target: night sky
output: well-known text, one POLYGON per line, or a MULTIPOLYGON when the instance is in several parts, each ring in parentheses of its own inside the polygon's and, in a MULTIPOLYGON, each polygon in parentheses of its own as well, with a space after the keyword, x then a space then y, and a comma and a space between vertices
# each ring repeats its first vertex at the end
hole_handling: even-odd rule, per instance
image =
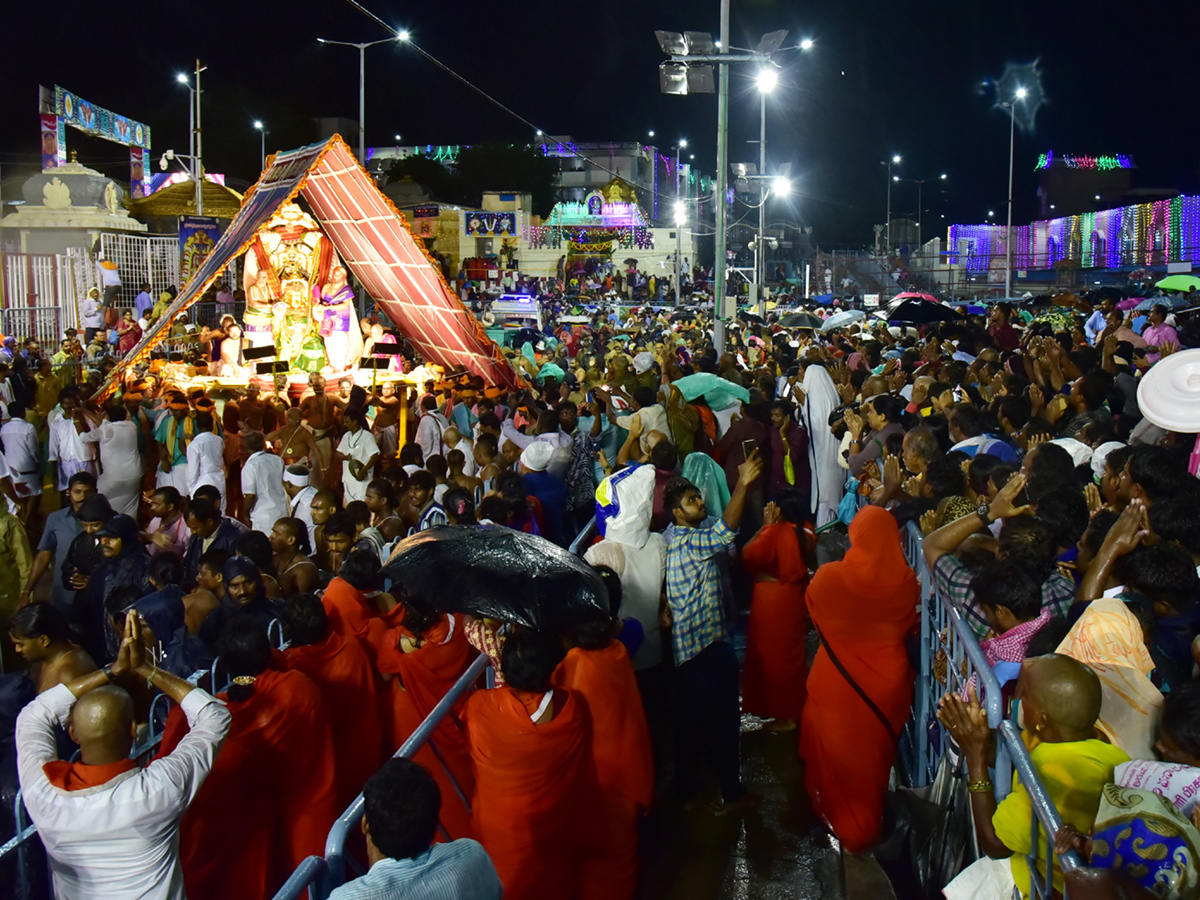
MULTIPOLYGON (((1200 31, 1200 3, 1153 5, 1154 26, 1107 3, 863 2, 803 4, 769 0, 733 0, 732 45, 753 46, 764 31, 788 28, 790 46, 812 37, 812 51, 779 54, 783 80, 768 104, 768 163, 791 162, 798 192, 776 215, 814 227, 814 239, 823 246, 868 244, 872 223, 884 220, 886 174, 878 162, 896 153, 904 158, 895 173, 908 178, 949 179, 924 191, 924 233, 932 235, 946 222, 982 222, 990 208, 1003 217, 1008 164, 1008 114, 995 108, 995 91, 983 82, 1002 76, 1006 63, 1040 62, 1046 99, 1031 134, 1017 132, 1014 222, 1028 221, 1035 209, 1034 163, 1039 152, 1131 155, 1138 166, 1133 187, 1168 187, 1200 193, 1200 126, 1194 102, 1194 52, 1159 49, 1200 31)), ((359 52, 351 47, 321 46, 315 38, 368 42, 388 35, 345 0, 312 0, 150 4, 140 6, 74 0, 24 5, 20 25, 0 32, 0 166, 4 175, 38 162, 37 85, 56 83, 101 106, 147 123, 153 129, 152 163, 168 147, 187 152, 187 93, 174 76, 203 61, 205 162, 208 170, 249 182, 257 175, 260 141, 252 120, 268 123, 267 150, 291 148, 314 140, 313 116, 357 117, 359 52)), ((427 3, 363 0, 380 18, 411 31, 414 42, 544 130, 580 141, 645 141, 650 128, 663 148, 683 137, 706 173, 715 170, 716 96, 670 97, 658 91, 656 30, 718 30, 718 4, 623 0, 605 2, 427 3)), ((367 143, 464 143, 529 140, 530 129, 403 46, 380 45, 367 50, 367 143)), ((731 84, 730 161, 757 159, 758 101, 750 70, 735 68, 731 84)), ((83 163, 127 180, 125 148, 67 132, 83 163)), ((893 192, 894 214, 916 213, 916 186, 900 183, 893 192)))

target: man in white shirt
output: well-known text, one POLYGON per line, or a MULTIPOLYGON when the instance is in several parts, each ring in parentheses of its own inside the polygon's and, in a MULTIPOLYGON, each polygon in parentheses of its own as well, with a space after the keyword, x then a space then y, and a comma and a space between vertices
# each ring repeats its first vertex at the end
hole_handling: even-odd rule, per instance
POLYGON ((290 515, 304 523, 308 530, 311 549, 317 549, 316 532, 316 525, 313 520, 312 509, 313 499, 319 491, 309 484, 310 478, 309 469, 305 466, 297 464, 286 467, 284 474, 284 488, 289 500, 290 515))
POLYGON ((40 694, 20 712, 16 725, 17 768, 24 802, 49 857, 57 900, 182 900, 186 897, 178 847, 178 823, 207 776, 231 723, 227 708, 206 692, 154 666, 144 656, 139 616, 129 615, 118 659, 110 666, 40 694), (133 702, 128 693, 110 682, 124 674, 156 686, 182 707, 190 728, 173 752, 141 769, 129 758, 135 727, 133 702), (57 729, 61 725, 80 746, 80 762, 57 759, 57 729))
POLYGON ((449 426, 449 422, 441 413, 437 412, 437 399, 431 395, 427 395, 421 402, 422 413, 419 420, 415 437, 415 442, 421 447, 424 460, 433 455, 443 455, 445 448, 443 438, 444 433, 449 426))
POLYGON ((85 344, 90 344, 94 336, 103 330, 104 325, 99 288, 90 288, 80 307, 81 323, 85 331, 85 344))
POLYGON ((65 388, 59 393, 59 405, 51 410, 47 418, 48 434, 47 461, 57 464, 56 488, 61 491, 66 491, 70 477, 80 471, 87 471, 94 477, 98 477, 98 468, 95 456, 95 445, 82 441, 76 425, 77 419, 87 425, 87 421, 82 416, 78 388, 72 385, 65 388))
POLYGON ((140 320, 147 318, 154 305, 154 300, 151 295, 151 285, 147 282, 143 282, 140 287, 140 291, 135 299, 134 305, 136 313, 136 318, 140 320))
POLYGON ((198 411, 196 417, 196 435, 186 448, 187 468, 187 492, 189 496, 193 495, 200 486, 209 485, 215 487, 219 493, 219 509, 225 510, 226 469, 224 462, 224 440, 213 432, 213 414, 206 411, 198 411))
POLYGON ((20 402, 14 402, 8 406, 9 420, 0 426, 0 440, 4 447, 4 457, 10 469, 14 488, 20 502, 22 522, 27 522, 42 493, 41 460, 41 449, 36 430, 32 424, 25 420, 26 409, 20 402))
POLYGON ((249 455, 243 466, 241 478, 244 497, 244 507, 252 529, 266 534, 270 533, 276 521, 288 515, 288 500, 283 488, 283 461, 279 456, 265 452, 265 439, 261 432, 247 432, 242 439, 244 448, 249 455))
POLYGON ((447 456, 452 450, 457 449, 461 450, 464 456, 463 474, 469 476, 475 475, 476 468, 473 445, 455 426, 450 426, 443 435, 444 449, 447 456))

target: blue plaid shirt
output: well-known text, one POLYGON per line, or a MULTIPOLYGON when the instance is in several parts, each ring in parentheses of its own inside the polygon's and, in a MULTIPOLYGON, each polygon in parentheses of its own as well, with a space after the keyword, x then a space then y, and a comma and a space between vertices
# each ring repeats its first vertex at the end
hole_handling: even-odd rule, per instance
MULTIPOLYGON (((984 611, 975 600, 971 585, 972 575, 965 565, 953 554, 944 554, 936 560, 932 569, 933 587, 942 595, 949 599, 978 638, 985 638, 991 632, 991 625, 984 611)), ((1075 586, 1072 580, 1055 569, 1042 584, 1042 611, 1050 613, 1052 617, 1061 617, 1066 615, 1075 598, 1075 586)))
POLYGON ((431 848, 415 858, 402 860, 384 859, 372 866, 366 874, 334 890, 328 900, 501 900, 502 887, 490 858, 479 843, 470 839, 460 839, 448 843, 434 844, 431 848))
POLYGON ((737 535, 719 518, 710 528, 676 527, 668 545, 666 561, 666 597, 673 616, 672 640, 675 663, 679 665, 693 658, 711 644, 724 639, 726 635, 722 597, 722 583, 720 571, 715 557, 726 549, 737 535))

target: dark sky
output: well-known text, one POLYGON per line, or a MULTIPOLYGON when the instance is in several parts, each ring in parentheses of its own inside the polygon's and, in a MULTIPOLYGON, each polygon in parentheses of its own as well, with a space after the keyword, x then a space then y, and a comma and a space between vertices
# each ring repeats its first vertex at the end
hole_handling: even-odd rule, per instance
MULTIPOLYGON (((855 0, 813 5, 771 0, 733 0, 732 45, 753 46, 762 32, 786 27, 792 44, 807 36, 816 42, 811 52, 780 54, 784 80, 768 104, 768 157, 772 164, 791 161, 798 191, 786 214, 814 227, 819 244, 866 244, 873 224, 884 220, 886 174, 878 162, 898 152, 904 178, 949 178, 923 198, 925 235, 952 221, 982 222, 990 208, 1003 217, 1008 161, 1008 119, 983 81, 1001 76, 1006 64, 1040 60, 1047 102, 1038 112, 1033 134, 1016 134, 1016 222, 1033 215, 1037 153, 1129 153, 1138 165, 1133 185, 1200 192, 1200 126, 1194 103, 1194 62, 1187 51, 1162 52, 1175 36, 1200 32, 1200 3, 1155 4, 1155 26, 1113 3, 1066 0, 1009 3, 855 0)), ((147 123, 153 128, 153 161, 168 147, 187 152, 187 91, 174 80, 200 57, 204 64, 204 157, 209 170, 252 181, 257 173, 259 137, 250 123, 260 117, 269 127, 268 150, 291 148, 314 140, 312 116, 357 116, 358 51, 319 45, 316 37, 362 42, 387 36, 383 29, 344 0, 309 0, 151 4, 134 16, 126 3, 67 1, 24 5, 20 25, 0 32, 0 164, 6 171, 38 161, 37 84, 59 84, 95 103, 147 123)), ((648 0, 400 3, 393 0, 364 0, 364 5, 398 28, 408 28, 421 47, 551 134, 571 134, 577 141, 644 140, 650 128, 664 147, 685 136, 706 172, 715 170, 715 96, 671 97, 658 93, 655 30, 718 30, 718 5, 648 0)), ((382 45, 367 50, 367 142, 464 143, 530 139, 529 129, 405 48, 382 45)), ((755 159, 759 106, 749 70, 733 70, 730 160, 755 159)), ((67 133, 82 162, 127 179, 124 148, 67 133)), ((916 186, 900 183, 892 194, 894 213, 916 212, 916 186)))

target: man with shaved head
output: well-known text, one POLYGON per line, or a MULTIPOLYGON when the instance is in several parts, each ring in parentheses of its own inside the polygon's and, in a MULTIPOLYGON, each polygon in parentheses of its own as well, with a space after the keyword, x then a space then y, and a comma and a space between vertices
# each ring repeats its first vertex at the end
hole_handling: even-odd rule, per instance
MULTIPOLYGON (((1102 695, 1100 679, 1088 665, 1060 653, 1024 659, 1014 695, 1020 703, 1019 719, 1033 766, 1066 826, 1085 834, 1091 834, 1104 786, 1113 781, 1113 768, 1130 760, 1124 752, 1096 736, 1096 722, 1100 714, 1102 695)), ((966 757, 973 819, 981 850, 994 859, 1011 858, 1013 880, 1024 896, 1030 895, 1030 876, 1025 855, 1033 852, 1031 829, 1032 805, 1024 784, 1017 784, 1004 800, 997 805, 987 766, 991 735, 986 714, 971 686, 968 702, 951 693, 942 698, 938 717, 966 757)), ((1039 839, 1036 850, 1040 871, 1045 871, 1045 843, 1039 839)), ((1054 887, 1061 895, 1064 877, 1056 862, 1053 873, 1054 887)))
POLYGON ((207 776, 231 723, 229 711, 208 693, 154 666, 144 651, 140 616, 126 615, 126 632, 114 664, 42 693, 21 712, 16 723, 17 764, 24 803, 50 858, 55 897, 61 900, 186 900, 178 844, 178 822, 207 776), (132 698, 117 682, 140 679, 177 702, 188 719, 189 731, 173 752, 142 769, 129 757, 136 731, 132 698), (55 728, 61 723, 81 749, 78 762, 58 759, 55 728))

